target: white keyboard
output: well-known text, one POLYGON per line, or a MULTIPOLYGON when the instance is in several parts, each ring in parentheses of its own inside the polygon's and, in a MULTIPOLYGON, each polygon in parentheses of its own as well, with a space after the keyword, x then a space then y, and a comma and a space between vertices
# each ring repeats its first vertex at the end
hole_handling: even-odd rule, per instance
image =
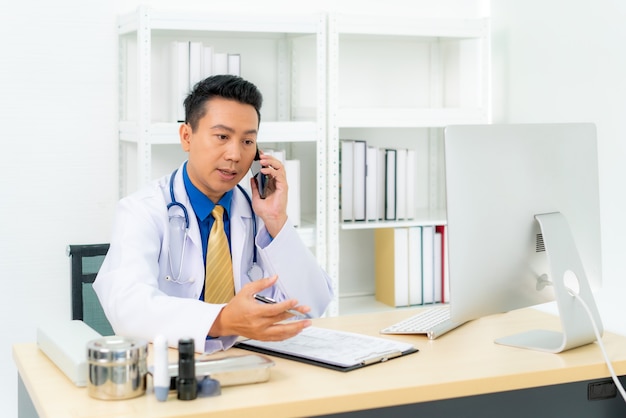
POLYGON ((380 333, 385 334, 424 334, 430 339, 434 339, 443 334, 463 324, 450 320, 450 310, 449 305, 438 305, 423 310, 412 316, 381 330, 380 333))

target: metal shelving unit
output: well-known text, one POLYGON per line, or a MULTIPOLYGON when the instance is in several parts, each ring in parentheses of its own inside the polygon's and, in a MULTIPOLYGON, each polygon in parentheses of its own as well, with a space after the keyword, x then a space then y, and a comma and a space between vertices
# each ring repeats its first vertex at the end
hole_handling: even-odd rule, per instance
MULTIPOLYGON (((330 316, 347 312, 340 311, 341 283, 346 279, 341 277, 340 263, 353 263, 372 262, 373 254, 362 254, 358 260, 351 260, 341 252, 346 248, 342 241, 350 231, 363 232, 374 229, 446 224, 445 181, 443 177, 443 128, 448 125, 459 124, 487 123, 490 119, 490 32, 488 19, 421 19, 415 18, 334 14, 329 16, 329 74, 328 78, 329 106, 328 130, 329 180, 327 194, 328 222, 328 272, 335 280, 335 299, 329 311, 330 316), (391 136, 399 129, 403 132, 418 132, 427 138, 426 174, 427 178, 426 204, 418 207, 416 219, 399 221, 382 221, 342 222, 340 204, 340 141, 345 133, 364 133, 374 137, 380 133, 391 136), (381 66, 376 61, 376 56, 367 55, 381 53, 381 66), (361 88, 374 97, 370 102, 367 95, 359 92, 361 88), (405 84, 414 89, 404 94, 405 84), (395 49, 395 54, 387 52, 395 49)), ((373 295, 351 294, 343 305, 354 308, 352 300, 359 300, 360 305, 371 303, 373 309, 380 309, 380 303, 375 302, 373 295)), ((383 138, 385 144, 393 143, 393 138, 383 138)), ((359 234, 359 245, 367 248, 359 234)))
MULTIPOLYGON (((137 11, 118 17, 119 50, 119 97, 120 195, 124 195, 144 185, 156 177, 167 173, 154 173, 155 146, 173 146, 179 143, 177 122, 168 120, 159 109, 169 98, 160 91, 162 86, 155 87, 156 78, 164 78, 158 57, 159 51, 170 40, 199 40, 239 46, 247 51, 264 48, 263 61, 257 62, 258 55, 246 63, 246 55, 242 54, 242 76, 256 83, 264 95, 263 119, 260 126, 259 143, 281 144, 291 150, 295 144, 313 144, 316 153, 304 157, 314 159, 312 165, 315 170, 312 204, 307 206, 308 212, 302 214, 303 225, 299 228, 306 243, 313 249, 324 267, 326 258, 326 220, 325 189, 327 182, 326 112, 327 24, 325 14, 272 14, 164 12, 141 6, 137 11), (307 83, 315 83, 312 102, 303 106, 295 102, 300 99, 301 67, 297 63, 302 57, 315 62, 311 77, 306 78, 307 83), (306 38, 310 48, 302 52, 299 41, 306 38), (264 67, 275 70, 270 74, 263 72, 264 67)), ((309 171, 302 176, 311 176, 309 171)))
MULTIPOLYGON (((342 253, 342 234, 363 233, 379 228, 445 224, 445 180, 443 176, 443 127, 453 124, 486 123, 490 121, 490 32, 488 19, 426 19, 338 14, 272 14, 165 12, 140 7, 138 11, 119 17, 120 83, 120 195, 143 185, 154 177, 154 149, 178 145, 178 124, 161 117, 159 106, 165 97, 154 85, 159 70, 154 53, 166 42, 175 39, 197 39, 248 46, 252 52, 261 45, 264 53, 256 56, 253 71, 262 83, 257 83, 267 99, 258 141, 270 145, 281 144, 291 151, 314 144, 315 152, 303 152, 314 171, 302 171, 302 178, 309 182, 301 189, 315 195, 302 217, 311 224, 301 228, 302 236, 313 248, 320 263, 333 279, 335 298, 327 312, 331 317, 340 314, 341 277, 340 262, 350 265, 342 253), (394 222, 342 222, 340 214, 340 138, 345 133, 367 133, 371 137, 381 133, 414 132, 425 138, 426 203, 417 207, 416 219, 394 222), (383 51, 386 57, 370 66, 359 66, 359 53, 367 55, 370 49, 372 54, 383 51), (396 66, 389 51, 410 56, 396 66)), ((356 294, 359 307, 374 298, 356 294)), ((372 254, 364 253, 363 258, 371 262, 372 254)), ((242 77, 252 79, 244 70, 242 63, 242 77)))

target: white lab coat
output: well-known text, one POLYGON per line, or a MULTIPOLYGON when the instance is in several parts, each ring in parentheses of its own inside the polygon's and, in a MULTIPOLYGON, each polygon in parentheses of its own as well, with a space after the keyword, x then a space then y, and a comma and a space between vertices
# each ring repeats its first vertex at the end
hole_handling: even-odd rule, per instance
MULTIPOLYGON (((184 186, 181 165, 174 179, 175 199, 187 208, 190 222, 190 229, 186 244, 183 272, 180 278, 181 285, 165 278, 172 275, 169 261, 170 237, 167 205, 170 201, 169 175, 154 182, 148 187, 120 200, 117 207, 109 251, 94 283, 94 289, 116 334, 141 338, 151 341, 160 333, 166 337, 170 346, 176 347, 179 339, 189 337, 194 338, 196 350, 210 352, 231 347, 236 340, 236 336, 205 340, 206 336, 223 305, 209 304, 198 299, 203 287, 205 272, 199 227, 184 186)), ((278 274, 278 281, 271 291, 263 293, 278 300, 295 297, 300 303, 311 307, 311 315, 315 317, 323 314, 332 297, 330 279, 317 262, 310 250, 305 247, 294 227, 288 221, 278 235, 271 239, 260 218, 257 218, 257 262, 263 271, 262 278, 278 274)), ((243 193, 236 187, 231 204, 231 242, 235 292, 252 279, 247 274, 252 265, 253 253, 253 235, 252 209, 243 193)))

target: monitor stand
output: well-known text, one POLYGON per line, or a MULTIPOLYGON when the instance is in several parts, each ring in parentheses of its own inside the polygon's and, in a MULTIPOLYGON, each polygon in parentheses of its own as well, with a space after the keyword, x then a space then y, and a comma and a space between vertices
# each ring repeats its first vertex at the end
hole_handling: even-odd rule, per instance
POLYGON ((563 214, 557 212, 544 214, 534 215, 541 229, 546 249, 551 277, 563 332, 544 330, 534 330, 497 339, 495 343, 499 344, 548 352, 557 353, 594 342, 596 338, 593 325, 583 305, 570 292, 569 288, 576 292, 586 303, 597 326, 599 334, 602 335, 603 329, 600 317, 586 275, 567 221, 563 214))

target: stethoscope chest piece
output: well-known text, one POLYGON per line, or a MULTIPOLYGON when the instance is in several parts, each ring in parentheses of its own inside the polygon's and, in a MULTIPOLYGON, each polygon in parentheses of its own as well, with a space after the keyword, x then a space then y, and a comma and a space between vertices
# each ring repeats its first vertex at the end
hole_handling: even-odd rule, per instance
POLYGON ((179 284, 190 284, 195 282, 195 278, 191 277, 185 280, 179 279, 181 278, 177 279, 176 278, 170 275, 166 275, 164 278, 165 281, 173 282, 179 284))

